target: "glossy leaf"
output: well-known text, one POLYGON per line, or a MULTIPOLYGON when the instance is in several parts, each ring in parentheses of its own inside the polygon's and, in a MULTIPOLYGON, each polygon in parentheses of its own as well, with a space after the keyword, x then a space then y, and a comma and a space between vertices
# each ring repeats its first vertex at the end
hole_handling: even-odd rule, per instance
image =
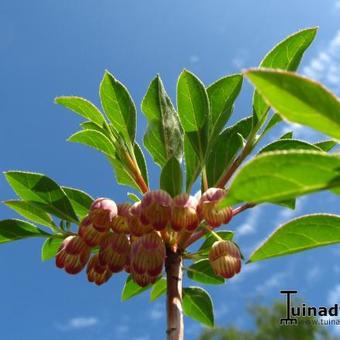
POLYGON ((212 269, 212 268, 208 259, 203 259, 196 262, 190 266, 187 270, 187 274, 190 279, 204 284, 223 284, 225 281, 222 277, 216 276, 212 269))
POLYGON ((125 283, 122 291, 121 300, 124 301, 128 300, 135 296, 140 294, 145 291, 151 287, 151 285, 150 285, 146 287, 141 287, 136 283, 132 280, 131 276, 129 275, 125 283))
POLYGON ((106 71, 100 86, 100 96, 103 109, 116 130, 120 132, 127 141, 133 142, 135 138, 136 126, 136 109, 132 99, 126 87, 120 82, 110 73, 106 71))
POLYGON ((137 162, 142 174, 142 176, 146 184, 148 185, 148 174, 147 167, 144 155, 142 150, 138 144, 136 142, 134 145, 134 152, 137 162))
POLYGON ((260 154, 264 152, 274 151, 285 150, 312 150, 321 152, 322 150, 318 147, 314 145, 304 141, 293 139, 281 139, 276 141, 269 144, 259 151, 259 155, 260 154))
POLYGON ((51 237, 47 239, 46 240, 43 245, 41 251, 41 260, 43 261, 47 261, 55 257, 63 241, 63 239, 61 238, 55 238, 51 237))
POLYGON ((98 131, 94 130, 83 130, 78 132, 77 132, 69 137, 67 141, 80 143, 85 145, 96 149, 101 152, 110 157, 113 157, 115 150, 113 143, 102 133, 98 131))
POLYGON ((8 200, 10 201, 5 201, 4 204, 15 211, 19 214, 31 221, 36 223, 42 225, 52 228, 54 227, 53 222, 51 216, 47 213, 41 208, 35 205, 28 201, 12 200, 8 200))
MULTIPOLYGON (((274 47, 263 59, 260 64, 260 68, 269 68, 295 71, 299 65, 305 51, 310 45, 314 39, 318 28, 309 28, 300 31, 289 36, 274 47)), ((259 93, 255 91, 253 100, 254 118, 254 122, 262 122, 266 116, 269 109, 269 105, 263 99, 259 93)))
POLYGON ((223 128, 229 119, 233 109, 233 105, 235 100, 239 94, 242 86, 243 77, 239 74, 224 77, 211 84, 207 89, 211 110, 210 131, 210 139, 214 139, 214 138, 223 128))
POLYGON ((244 201, 250 203, 273 202, 283 201, 314 192, 340 186, 340 155, 334 155, 321 152, 301 150, 292 150, 288 151, 279 151, 264 153, 256 157, 245 165, 237 174, 232 182, 228 197, 223 201, 222 206, 244 201))
POLYGON ((84 218, 88 213, 91 205, 93 201, 93 198, 89 195, 83 191, 76 189, 68 187, 62 187, 62 188, 66 194, 69 199, 74 210, 79 218, 80 219, 84 218))
POLYGON ((279 139, 293 139, 293 132, 291 131, 288 132, 283 134, 279 139))
POLYGON ((302 216, 287 223, 278 228, 250 257, 250 261, 254 262, 274 257, 286 255, 322 246, 338 243, 340 243, 340 216, 323 214, 302 216))
POLYGON ((60 97, 57 97, 55 100, 56 103, 61 105, 71 110, 101 127, 105 122, 105 118, 97 107, 89 101, 85 99, 80 97, 70 96, 64 96, 60 97))
POLYGON ((34 225, 28 222, 16 219, 8 219, 0 221, 0 243, 5 243, 21 239, 33 237, 48 237, 49 234, 38 228, 34 225))
POLYGON ((187 288, 183 288, 183 313, 187 316, 209 327, 214 327, 214 319, 213 306, 212 301, 208 293, 203 289, 199 287, 189 287, 187 288))
POLYGON ((178 115, 170 99, 165 90, 160 77, 156 76, 151 83, 145 96, 142 103, 142 109, 148 121, 148 126, 144 138, 144 144, 147 149, 156 163, 162 167, 163 167, 169 158, 176 157, 179 161, 182 157, 183 153, 183 132, 180 124, 178 115))
POLYGON ((127 195, 132 202, 139 202, 141 200, 136 194, 132 193, 127 193, 127 195))
POLYGON ((185 136, 184 143, 185 164, 186 176, 186 192, 190 192, 193 185, 197 179, 198 176, 202 167, 202 163, 198 157, 189 140, 187 136, 185 136))
POLYGON ((106 128, 103 127, 105 126, 100 126, 90 121, 86 121, 84 122, 83 122, 79 125, 85 130, 95 130, 100 132, 107 136, 107 132, 106 128))
POLYGON ((40 202, 46 211, 53 214, 58 217, 73 222, 77 222, 78 219, 70 202, 65 193, 59 185, 51 179, 44 175, 37 173, 14 171, 9 171, 4 173, 8 182, 18 196, 26 201, 40 202))
POLYGON ((150 301, 154 301, 166 293, 167 286, 167 282, 165 278, 162 277, 153 285, 150 293, 150 301))
POLYGON ((253 84, 269 105, 270 105, 284 118, 292 122, 298 123, 313 128, 334 138, 340 141, 340 101, 335 95, 318 83, 293 73, 266 69, 254 69, 246 72, 246 76, 253 84))
POLYGON ((336 141, 330 140, 324 140, 326 141, 321 141, 317 143, 313 144, 316 146, 323 150, 323 151, 328 152, 332 150, 338 143, 336 141))
POLYGON ((243 138, 246 139, 251 131, 252 125, 252 119, 253 118, 249 117, 241 120, 231 127, 226 129, 217 137, 216 141, 211 148, 206 165, 207 175, 209 188, 215 186, 221 176, 225 170, 230 165, 237 155, 239 151, 243 146, 243 138))
POLYGON ((173 158, 169 159, 162 170, 160 178, 160 188, 165 191, 167 192, 173 197, 181 193, 182 189, 183 182, 182 179, 182 172, 181 167, 179 162, 176 158, 172 157, 173 158))

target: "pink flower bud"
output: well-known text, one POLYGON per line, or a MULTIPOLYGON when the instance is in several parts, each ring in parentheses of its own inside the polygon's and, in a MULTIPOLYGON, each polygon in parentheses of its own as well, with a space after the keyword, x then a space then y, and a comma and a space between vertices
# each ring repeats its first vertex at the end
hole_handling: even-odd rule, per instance
POLYGON ((171 215, 172 198, 169 194, 161 190, 156 191, 150 191, 145 194, 142 200, 141 207, 142 205, 141 217, 141 221, 145 224, 151 224, 155 230, 161 230, 165 228, 170 221, 171 215))
POLYGON ((93 282, 97 285, 100 285, 106 282, 111 278, 112 274, 112 273, 107 266, 108 265, 102 265, 99 260, 99 256, 100 255, 96 254, 90 260, 87 267, 87 272, 88 280, 89 282, 93 282))
POLYGON ((128 222, 129 212, 131 205, 127 203, 123 203, 125 204, 120 204, 116 207, 118 207, 118 214, 112 219, 111 226, 112 231, 116 232, 117 233, 122 233, 129 234, 130 232, 129 226, 128 222))
POLYGON ((91 204, 90 210, 89 217, 93 224, 95 229, 101 232, 105 232, 109 230, 112 220, 117 214, 117 207, 115 202, 107 198, 98 198, 91 204))
POLYGON ((91 221, 88 217, 85 217, 81 222, 79 226, 79 230, 78 233, 79 235, 89 247, 93 247, 98 246, 103 238, 103 237, 107 234, 103 232, 99 232, 96 228, 95 229, 91 221))
POLYGON ((212 268, 215 274, 222 277, 226 278, 230 278, 241 271, 241 255, 238 247, 231 241, 226 241, 219 241, 215 242, 210 250, 209 255, 209 260, 212 268))
POLYGON ((130 231, 132 235, 137 236, 141 236, 148 233, 152 231, 153 229, 152 225, 148 224, 144 224, 141 220, 141 210, 142 212, 141 202, 136 202, 130 207, 129 212, 128 222, 130 231))
POLYGON ((139 286, 144 287, 149 286, 147 285, 151 284, 155 283, 158 277, 159 276, 151 276, 147 274, 144 274, 132 273, 131 276, 134 282, 136 282, 139 286))
POLYGON ((224 197, 225 198, 227 193, 224 189, 216 188, 209 188, 201 197, 197 209, 200 219, 205 219, 208 224, 213 227, 217 227, 230 221, 232 217, 232 211, 231 207, 219 208, 218 205, 224 197))
POLYGON ((128 238, 125 234, 108 233, 102 241, 100 245, 99 258, 102 265, 106 264, 110 270, 114 273, 118 272, 124 269, 125 265, 128 264, 128 259, 130 251, 130 244, 128 238))
POLYGON ((197 205, 197 200, 193 196, 189 196, 186 192, 177 196, 173 200, 171 220, 171 227, 176 231, 180 231, 185 228, 188 231, 193 231, 198 227, 199 223, 199 219, 196 211, 197 205))
POLYGON ((162 238, 156 232, 152 232, 142 236, 133 242, 131 246, 130 261, 131 267, 130 269, 132 273, 136 273, 141 275, 146 274, 150 276, 158 276, 161 272, 163 268, 165 257, 165 246, 162 238))
POLYGON ((80 272, 85 266, 88 261, 90 254, 90 249, 85 243, 79 236, 68 236, 63 242, 58 251, 56 255, 56 266, 59 268, 64 268, 67 273, 72 274, 76 274, 80 272))

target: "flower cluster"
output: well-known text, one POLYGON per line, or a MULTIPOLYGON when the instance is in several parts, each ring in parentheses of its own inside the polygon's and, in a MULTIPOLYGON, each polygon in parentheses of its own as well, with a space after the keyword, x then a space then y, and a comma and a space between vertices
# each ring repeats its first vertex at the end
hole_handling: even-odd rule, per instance
MULTIPOLYGON (((172 235, 176 236, 182 231, 188 234, 193 233, 204 219, 212 228, 229 222, 232 217, 232 210, 228 207, 219 210, 218 204, 226 195, 226 190, 215 188, 210 188, 198 199, 185 193, 179 195, 173 198, 163 190, 146 192, 142 200, 131 205, 127 203, 116 205, 115 201, 105 198, 98 198, 92 203, 88 215, 81 221, 77 234, 67 237, 63 242, 56 256, 56 265, 60 268, 64 268, 67 273, 77 274, 87 265, 88 281, 101 285, 110 279, 113 273, 124 271, 130 273, 133 280, 141 286, 145 286, 156 281, 163 269, 166 255, 166 248, 172 235)), ((216 256, 212 256, 212 261, 216 260, 216 256)))

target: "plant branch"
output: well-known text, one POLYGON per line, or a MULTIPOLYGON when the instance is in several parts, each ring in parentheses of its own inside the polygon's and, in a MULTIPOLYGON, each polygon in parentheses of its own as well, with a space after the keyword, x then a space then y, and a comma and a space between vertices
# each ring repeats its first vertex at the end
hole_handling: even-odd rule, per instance
POLYGON ((235 216, 240 213, 250 208, 252 208, 256 206, 256 204, 247 203, 243 205, 232 210, 233 216, 235 216))

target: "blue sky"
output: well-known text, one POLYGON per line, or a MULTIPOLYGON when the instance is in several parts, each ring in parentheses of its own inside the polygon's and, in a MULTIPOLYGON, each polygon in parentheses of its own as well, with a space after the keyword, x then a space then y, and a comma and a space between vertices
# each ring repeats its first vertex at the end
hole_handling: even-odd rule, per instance
MULTIPOLYGON (((1 0, 0 5, 0 92, 2 121, 0 127, 0 170, 18 169, 42 172, 55 179, 58 183, 82 189, 94 196, 108 196, 118 201, 125 200, 126 189, 115 184, 111 169, 101 155, 80 145, 66 143, 65 139, 78 129, 79 117, 52 103, 56 95, 81 95, 98 104, 98 86, 104 70, 108 69, 129 88, 138 108, 149 82, 156 73, 160 73, 170 94, 174 99, 177 76, 184 67, 196 73, 207 84, 224 75, 237 72, 244 68, 257 65, 263 56, 275 43, 299 29, 311 26, 320 26, 318 37, 306 55, 300 71, 323 82, 340 95, 340 4, 338 0, 236 1, 228 3, 224 0, 146 1, 33 0, 29 1, 1 0)), ((162 299, 153 304, 149 303, 147 293, 125 303, 120 303, 120 292, 125 277, 117 275, 107 284, 99 288, 87 283, 84 273, 72 278, 56 268, 53 262, 40 263, 41 240, 30 240, 0 246, 1 287, 0 325, 3 339, 96 339, 100 340, 119 339, 145 340, 161 338, 164 332, 165 320, 162 299)), ((241 275, 224 286, 208 288, 215 300, 217 324, 251 328, 252 324, 246 314, 246 304, 255 299, 264 303, 278 297, 281 289, 297 289, 310 304, 333 304, 340 301, 339 264, 340 251, 338 245, 244 267, 241 275)), ((238 231, 237 239, 245 254, 249 255, 259 242, 284 220, 310 212, 338 212, 340 199, 323 193, 299 200, 296 213, 268 205, 248 212, 234 219, 228 228, 238 231)), ((250 114, 251 86, 245 84, 232 121, 250 114)), ((187 319, 186 339, 195 339, 202 328, 187 319)), ((309 130, 294 126, 298 137, 316 141, 319 137, 309 130)), ((2 176, 0 177, 1 200, 15 197, 2 176)), ((273 139, 291 127, 284 125, 275 130, 269 138, 273 139)), ((157 185, 158 168, 150 167, 153 187, 157 185)), ((139 111, 139 141, 142 137, 145 120, 139 111)), ((1 219, 15 215, 7 209, 0 207, 1 219)))

